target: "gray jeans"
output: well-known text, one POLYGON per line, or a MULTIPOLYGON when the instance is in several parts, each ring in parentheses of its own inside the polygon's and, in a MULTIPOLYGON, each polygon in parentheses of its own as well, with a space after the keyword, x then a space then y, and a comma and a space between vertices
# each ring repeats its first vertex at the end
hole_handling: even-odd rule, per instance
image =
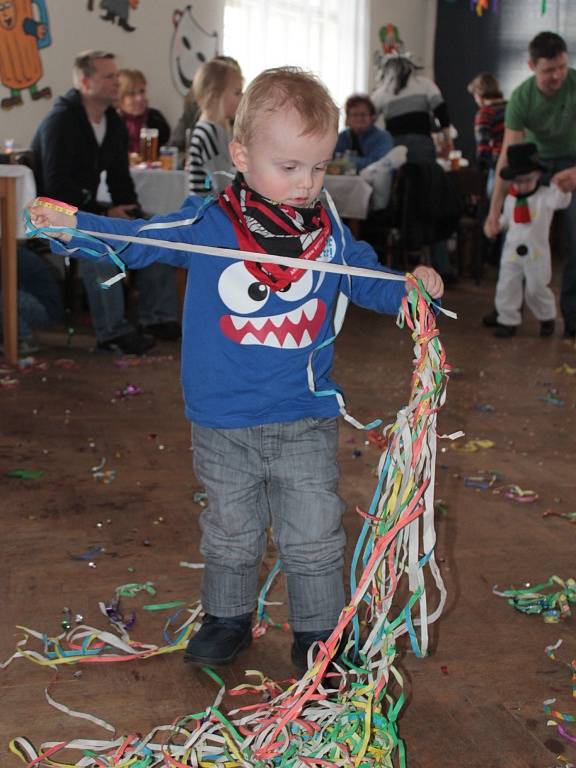
POLYGON ((345 536, 342 524, 344 505, 337 492, 339 473, 336 457, 338 440, 336 419, 307 418, 297 421, 234 429, 212 429, 194 425, 194 471, 207 492, 208 503, 201 516, 202 539, 201 550, 205 560, 202 599, 205 610, 212 615, 226 617, 251 612, 256 605, 260 564, 267 545, 267 529, 272 525, 272 536, 279 553, 288 588, 289 620, 294 631, 318 631, 333 628, 345 603, 343 580, 345 536))

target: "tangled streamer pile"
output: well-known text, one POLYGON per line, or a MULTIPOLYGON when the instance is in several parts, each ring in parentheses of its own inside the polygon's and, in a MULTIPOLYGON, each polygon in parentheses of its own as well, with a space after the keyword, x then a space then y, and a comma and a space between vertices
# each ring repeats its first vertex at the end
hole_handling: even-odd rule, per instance
MULTIPOLYGON (((397 719, 404 700, 401 677, 395 664, 398 638, 407 634, 414 652, 421 657, 428 651, 428 624, 440 616, 447 595, 434 556, 435 535, 433 501, 437 412, 444 402, 449 370, 428 295, 408 276, 408 291, 399 314, 398 325, 410 329, 414 343, 414 365, 410 403, 399 411, 395 423, 381 430, 386 448, 378 465, 378 480, 369 510, 358 510, 364 521, 352 564, 352 596, 329 640, 310 649, 308 672, 286 688, 256 672, 246 672, 255 681, 227 692, 222 681, 209 669, 204 670, 221 686, 215 701, 203 711, 154 729, 144 737, 134 734, 114 740, 54 742, 43 743, 38 751, 25 737, 14 738, 9 748, 31 768, 38 765, 85 768, 165 768, 206 767, 303 768, 315 766, 355 766, 359 768, 405 766, 404 745, 398 734, 397 719), (225 695, 237 696, 244 693, 259 694, 263 701, 226 712, 222 706, 225 695), (74 763, 56 756, 76 752, 74 763), (428 599, 436 593, 434 610, 428 611, 428 599)), ((146 647, 144 653, 159 652, 146 647)), ((123 638, 130 651, 127 633, 123 638)))

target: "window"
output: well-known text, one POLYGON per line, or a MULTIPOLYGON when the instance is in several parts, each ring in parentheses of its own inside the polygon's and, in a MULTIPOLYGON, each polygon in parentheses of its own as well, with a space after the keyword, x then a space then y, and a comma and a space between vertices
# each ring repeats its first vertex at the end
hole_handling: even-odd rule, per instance
POLYGON ((352 92, 367 90, 369 70, 368 39, 368 0, 225 0, 224 19, 223 52, 237 59, 242 69, 247 84, 259 73, 266 68, 287 65, 298 66, 315 73, 327 86, 336 102, 341 106, 352 92))

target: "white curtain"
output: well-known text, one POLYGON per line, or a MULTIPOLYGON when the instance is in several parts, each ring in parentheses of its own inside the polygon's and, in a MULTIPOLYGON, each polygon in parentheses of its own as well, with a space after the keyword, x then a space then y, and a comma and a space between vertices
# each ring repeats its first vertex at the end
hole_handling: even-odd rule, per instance
POLYGON ((287 65, 299 66, 318 75, 328 88, 338 105, 342 107, 349 94, 367 91, 370 65, 369 46, 369 0, 225 0, 224 20, 223 53, 237 59, 242 69, 246 85, 262 70, 272 67, 287 65))

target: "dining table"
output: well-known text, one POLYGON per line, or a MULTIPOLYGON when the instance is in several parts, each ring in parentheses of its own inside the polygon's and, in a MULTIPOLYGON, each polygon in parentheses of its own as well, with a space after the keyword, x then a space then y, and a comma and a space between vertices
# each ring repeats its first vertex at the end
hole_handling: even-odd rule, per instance
POLYGON ((344 174, 338 175, 326 174, 324 181, 324 186, 332 198, 335 206, 340 216, 353 222, 358 222, 366 219, 370 209, 370 203, 373 191, 371 186, 362 176, 344 174))
POLYGON ((135 165, 130 171, 133 180, 140 205, 145 212, 155 215, 170 213, 179 210, 184 200, 188 195, 188 173, 183 170, 167 170, 159 168, 141 168, 135 165))
POLYGON ((17 253, 17 240, 25 237, 25 226, 23 216, 24 206, 36 196, 36 187, 33 172, 28 166, 16 164, 0 164, 0 224, 1 272, 3 303, 3 347, 5 359, 14 364, 18 361, 18 299, 17 276, 18 272, 17 253))
MULTIPOLYGON (((177 211, 188 194, 188 173, 184 170, 167 170, 159 168, 132 166, 130 171, 141 207, 147 213, 153 215, 164 214, 177 211)), ((327 175, 324 180, 324 187, 330 195, 340 216, 346 219, 359 221, 367 218, 370 208, 372 193, 372 187, 365 179, 358 175, 327 175)), ((98 195, 99 200, 107 203, 110 199, 105 184, 101 183, 98 195)))

